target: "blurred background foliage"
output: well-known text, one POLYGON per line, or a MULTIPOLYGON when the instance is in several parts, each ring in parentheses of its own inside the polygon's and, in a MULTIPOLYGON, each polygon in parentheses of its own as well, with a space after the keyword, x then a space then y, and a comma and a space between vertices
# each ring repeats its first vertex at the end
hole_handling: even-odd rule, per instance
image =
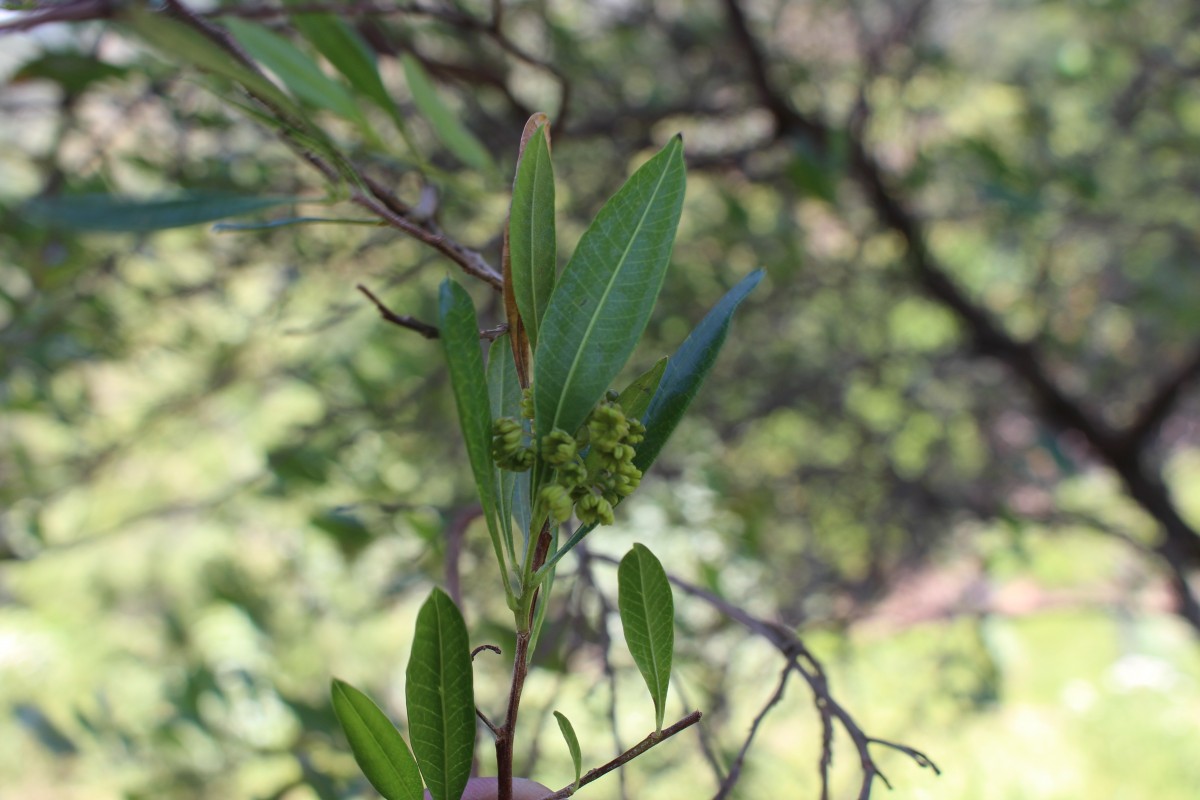
MULTIPOLYGON (((758 265, 768 278, 744 306, 713 378, 635 501, 588 541, 590 554, 617 555, 642 540, 677 574, 751 612, 795 628, 828 665, 834 693, 872 735, 921 747, 946 770, 940 778, 881 752, 896 798, 1195 798, 1200 791, 1200 618, 1187 610, 1199 562, 1186 539, 1200 524, 1199 356, 1200 18, 1186 0, 1042 0, 1038 2, 513 0, 493 28, 494 4, 464 1, 343 8, 373 51, 433 183, 439 227, 496 263, 517 136, 533 110, 552 114, 563 258, 599 205, 651 150, 682 129, 690 165, 688 195, 671 271, 636 369, 672 351, 720 294, 758 265), (497 170, 463 168, 415 106, 399 58, 406 53, 425 65, 443 99, 497 162, 497 170), (907 215, 896 219, 870 186, 873 166, 907 215), (921 255, 966 298, 965 314, 923 269, 921 255), (982 313, 1018 350, 980 336, 982 313), (1047 375, 1069 408, 1056 406, 1035 375, 1047 375), (915 259, 904 220, 917 223, 922 250, 915 259)), ((326 694, 331 673, 370 690, 402 721, 401 677, 416 603, 432 582, 460 584, 473 641, 510 647, 486 539, 473 523, 472 490, 437 343, 384 323, 354 287, 362 282, 397 312, 433 320, 435 285, 456 267, 390 228, 329 224, 223 231, 200 225, 150 234, 78 231, 59 200, 99 191, 138 198, 197 191, 301 199, 251 221, 302 214, 363 218, 348 204, 329 206, 321 178, 201 80, 106 20, 6 31, 0 102, 0 798, 345 798, 370 796, 336 730, 326 694)), ((549 711, 573 717, 592 765, 653 726, 627 655, 612 650, 614 569, 602 559, 568 559, 528 693, 516 770, 557 786, 572 776, 549 711)), ((680 597, 676 710, 703 708, 704 732, 662 747, 588 796, 699 797, 713 792, 778 676, 770 649, 703 603, 680 597)), ((817 797, 820 729, 805 691, 792 685, 752 749, 736 796, 817 797)), ((377 142, 331 114, 313 117, 358 164, 414 206, 429 194, 387 115, 362 105, 377 142)), ((477 697, 498 709, 508 682, 504 658, 477 660, 477 697)), ((294 38, 286 15, 262 5, 204 3, 196 10, 257 19, 294 38)), ((854 753, 839 739, 834 796, 857 786, 854 753)), ((494 293, 472 286, 486 326, 504 317, 494 293)))

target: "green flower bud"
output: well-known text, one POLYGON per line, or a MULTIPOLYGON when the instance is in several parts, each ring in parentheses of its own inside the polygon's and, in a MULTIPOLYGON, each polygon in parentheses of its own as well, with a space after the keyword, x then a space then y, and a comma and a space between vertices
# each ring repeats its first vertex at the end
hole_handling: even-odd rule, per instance
POLYGON ((628 419, 629 430, 629 434, 626 438, 626 443, 630 445, 635 445, 639 444, 644 440, 646 429, 642 422, 637 419, 628 419))
POLYGON ((580 487, 585 485, 587 478, 587 470, 582 459, 577 454, 573 460, 558 467, 557 480, 558 484, 570 490, 580 487))
POLYGON ((613 509, 611 503, 601 496, 589 492, 581 497, 577 504, 577 512, 582 523, 589 524, 602 524, 611 525, 614 521, 613 509))
POLYGON ((555 429, 541 439, 541 453, 544 460, 552 466, 559 467, 568 463, 576 457, 577 450, 574 437, 561 429, 555 429))
POLYGON ((523 389, 519 408, 521 416, 529 420, 533 420, 535 413, 534 399, 532 386, 523 389))
POLYGON ((539 493, 539 501, 556 522, 564 522, 569 518, 572 512, 572 501, 569 492, 563 487, 556 484, 550 484, 542 488, 539 493))

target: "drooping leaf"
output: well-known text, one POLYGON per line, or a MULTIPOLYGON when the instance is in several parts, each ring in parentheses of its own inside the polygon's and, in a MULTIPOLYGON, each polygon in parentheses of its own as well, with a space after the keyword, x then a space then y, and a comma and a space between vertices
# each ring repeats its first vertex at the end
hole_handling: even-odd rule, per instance
POLYGON ((314 106, 331 111, 347 119, 356 120, 361 118, 361 113, 350 93, 341 85, 325 74, 313 59, 286 39, 259 24, 235 18, 227 18, 223 23, 250 55, 277 75, 296 97, 314 106))
POLYGON ((514 184, 509 224, 509 241, 513 292, 532 347, 537 346, 539 326, 554 287, 557 263, 555 219, 555 187, 546 126, 542 125, 536 130, 525 149, 519 164, 514 184))
POLYGON ((462 286, 447 278, 441 285, 439 295, 439 317, 440 339, 448 365, 461 428, 483 511, 507 592, 509 585, 508 570, 501 543, 497 520, 495 470, 490 448, 492 423, 491 406, 480 346, 476 313, 470 297, 462 286))
MULTIPOLYGON (((492 419, 507 417, 520 419, 521 389, 517 381, 515 369, 507 333, 494 340, 489 350, 487 369, 488 392, 492 419)), ((497 506, 500 529, 504 536, 504 544, 511 563, 516 563, 512 525, 514 496, 516 491, 516 485, 519 480, 528 480, 528 473, 521 473, 495 468, 495 476, 497 491, 497 506)))
POLYGON ((454 115, 443 102, 421 63, 409 53, 401 58, 407 82, 415 104, 432 127, 439 140, 465 165, 483 171, 492 171, 494 167, 490 155, 479 141, 454 115))
POLYGON ((574 787, 578 788, 582 771, 582 756, 578 739, 572 725, 567 717, 556 710, 554 714, 557 720, 560 731, 568 747, 573 763, 575 771, 575 782, 574 787))
POLYGON ((377 705, 363 693, 345 682, 335 679, 332 683, 332 699, 334 711, 349 741, 353 754, 363 773, 380 794, 388 800, 420 800, 423 796, 423 783, 416 761, 398 730, 377 705))
POLYGON ((636 543, 621 561, 618 568, 618 606, 627 646, 647 685, 655 706, 657 730, 662 729, 673 654, 674 628, 674 612, 671 588, 662 565, 649 549, 636 543))
POLYGON ((461 614, 449 596, 439 589, 434 589, 418 613, 413 646, 406 674, 406 694, 410 736, 415 757, 433 800, 459 800, 469 777, 475 741, 475 709, 468 635, 461 614))
POLYGON ((624 365, 643 332, 664 279, 683 202, 685 175, 682 141, 678 136, 640 168, 602 208, 581 239, 556 285, 542 322, 535 358, 536 430, 548 432, 556 427, 574 433, 624 365))
POLYGON ((167 198, 140 200, 108 195, 65 195, 33 200, 23 208, 29 219, 48 226, 79 231, 144 232, 187 226, 250 213, 273 207, 301 202, 304 198, 251 196, 214 192, 194 192, 167 198))
POLYGON ((764 273, 761 269, 749 274, 723 296, 670 358, 658 388, 646 411, 643 421, 647 431, 644 441, 637 446, 634 464, 644 473, 654 462, 691 403, 715 361, 726 338, 733 314, 741 302, 760 281, 764 273))

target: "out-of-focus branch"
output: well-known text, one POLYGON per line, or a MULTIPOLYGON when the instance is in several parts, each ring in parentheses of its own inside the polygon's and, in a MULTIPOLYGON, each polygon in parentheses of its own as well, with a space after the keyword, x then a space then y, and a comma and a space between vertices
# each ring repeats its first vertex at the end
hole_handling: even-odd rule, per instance
MULTIPOLYGON (((1080 400, 1069 395, 1052 377, 1035 345, 1015 338, 983 307, 969 298, 929 249, 922 223, 887 179, 885 171, 869 149, 862 128, 847 130, 850 171, 881 223, 901 237, 907 246, 906 263, 923 292, 955 314, 978 354, 1001 360, 1024 384, 1043 417, 1056 428, 1077 430, 1087 441, 1096 455, 1121 477, 1128 494, 1159 523, 1164 538, 1155 550, 1164 558, 1193 568, 1200 567, 1200 535, 1180 514, 1159 474, 1142 463, 1139 446, 1129 438, 1139 433, 1138 422, 1127 431, 1115 431, 1080 400)), ((761 102, 776 121, 777 137, 800 137, 819 148, 827 147, 828 124, 818 117, 800 113, 789 105, 784 94, 772 83, 760 43, 750 30, 739 0, 724 0, 734 38, 741 50, 761 102)), ((1199 353, 1162 387, 1143 415, 1142 434, 1150 433, 1200 368, 1199 353)), ((1181 613, 1200 631, 1200 610, 1181 597, 1181 613)))
POLYGON ((1138 417, 1122 432, 1123 445, 1132 452, 1141 452, 1154 437, 1165 418, 1170 414, 1183 394, 1193 385, 1200 381, 1200 342, 1188 357, 1163 379, 1151 394, 1138 417))

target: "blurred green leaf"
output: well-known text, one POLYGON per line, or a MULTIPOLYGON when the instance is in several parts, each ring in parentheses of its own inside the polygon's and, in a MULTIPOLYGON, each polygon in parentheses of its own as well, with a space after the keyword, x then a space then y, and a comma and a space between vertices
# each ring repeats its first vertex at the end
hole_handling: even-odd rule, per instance
POLYGON ((44 53, 22 65, 13 77, 13 82, 35 79, 44 79, 57 83, 69 94, 80 94, 94 83, 111 78, 123 77, 129 72, 128 68, 107 63, 85 53, 65 51, 44 53))
POLYGON ((467 631, 461 615, 451 598, 439 589, 434 589, 418 613, 414 642, 406 674, 407 711, 413 750, 433 800, 459 800, 470 774, 476 732, 471 658, 467 631))
POLYGON ((378 706, 362 692, 342 681, 333 679, 331 692, 334 710, 349 742, 356 761, 371 784, 388 800, 421 800, 423 793, 421 774, 412 753, 397 729, 378 706))
POLYGON ((199 191, 168 198, 139 200, 109 195, 67 195, 31 200, 24 208, 29 219, 50 227, 80 231, 113 232, 145 232, 193 225, 251 213, 264 209, 306 201, 298 197, 265 197, 216 192, 199 191))
POLYGON ((655 705, 657 730, 662 730, 673 655, 674 629, 674 612, 671 588, 662 565, 649 549, 636 543, 621 561, 618 568, 618 606, 627 646, 647 685, 655 705))
POLYGON ((558 282, 543 319, 542 334, 535 356, 536 429, 543 432, 558 428, 574 433, 620 371, 642 335, 664 279, 683 202, 685 175, 682 141, 677 135, 655 156, 642 166, 602 208, 583 236, 558 282))
POLYGON ((575 780, 574 787, 578 788, 582 772, 582 756, 578 738, 571 723, 567 717, 557 710, 553 712, 557 720, 559 728, 570 752, 575 772, 575 780))
POLYGON ((185 62, 238 83, 277 109, 292 118, 292 125, 304 119, 303 113, 291 98, 264 76, 242 63, 229 51, 195 29, 162 14, 149 11, 137 6, 130 6, 122 18, 143 38, 158 49, 172 63, 185 62))
POLYGON ((329 110, 347 119, 362 121, 362 114, 350 93, 341 85, 325 74, 314 60, 286 39, 259 24, 234 18, 226 18, 223 23, 249 54, 277 75, 296 97, 312 105, 329 110))
POLYGON ((373 539, 370 529, 354 513, 341 509, 330 509, 318 513, 310 517, 310 523, 323 532, 329 535, 346 559, 353 559, 367 547, 373 539))
POLYGON ((723 296, 697 326, 670 359, 643 421, 647 431, 644 441, 637 448, 634 463, 643 473, 649 469, 686 411, 713 365, 727 336, 732 317, 738 306, 760 281, 764 274, 761 269, 749 274, 723 296))
POLYGON ((454 115, 444 104, 420 62, 407 52, 402 58, 405 75, 416 106, 432 127, 439 140, 465 165, 483 171, 494 171, 494 166, 490 155, 479 141, 454 115))
POLYGON ((555 191, 553 169, 545 126, 540 126, 527 144, 519 164, 513 190, 509 226, 509 242, 513 293, 532 347, 536 347, 539 328, 554 287, 557 268, 557 253, 555 221, 555 191))

